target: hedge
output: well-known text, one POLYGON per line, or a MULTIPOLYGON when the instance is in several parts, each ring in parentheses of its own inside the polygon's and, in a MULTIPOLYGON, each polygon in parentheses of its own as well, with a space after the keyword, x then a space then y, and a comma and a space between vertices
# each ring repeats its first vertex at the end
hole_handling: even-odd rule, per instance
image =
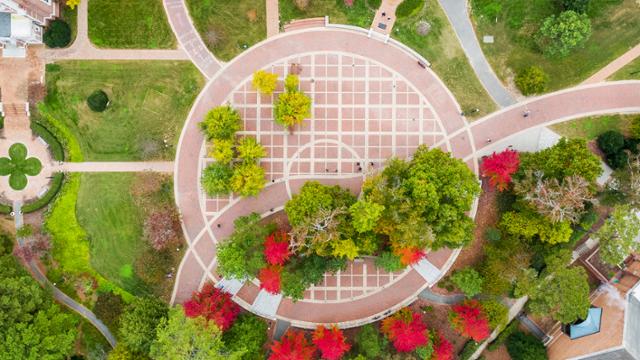
POLYGON ((415 14, 421 10, 425 4, 425 0, 404 0, 397 8, 395 13, 397 18, 407 17, 415 14))
POLYGON ((38 107, 39 112, 42 116, 44 122, 41 124, 46 127, 63 146, 66 152, 68 161, 73 162, 79 162, 83 161, 83 154, 80 145, 71 130, 64 124, 51 115, 48 109, 45 105, 41 104, 38 107))
POLYGON ((61 187, 64 180, 64 173, 57 173, 53 175, 51 185, 46 194, 40 198, 33 202, 24 205, 22 208, 23 213, 28 213, 36 211, 41 209, 47 205, 58 193, 61 187))
POLYGON ((46 127, 41 124, 37 122, 31 122, 31 129, 33 133, 40 137, 48 144, 52 154, 53 159, 57 161, 64 161, 64 149, 61 143, 57 139, 46 127))

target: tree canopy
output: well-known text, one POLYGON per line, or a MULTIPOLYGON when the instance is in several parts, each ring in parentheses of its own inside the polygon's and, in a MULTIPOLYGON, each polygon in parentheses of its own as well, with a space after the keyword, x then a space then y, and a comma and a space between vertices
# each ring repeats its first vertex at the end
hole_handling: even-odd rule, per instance
POLYGON ((634 210, 628 204, 616 207, 603 226, 599 229, 595 235, 600 241, 600 257, 607 263, 613 265, 617 265, 623 262, 626 257, 633 252, 640 251, 640 219, 634 210))
POLYGON ((552 15, 545 19, 536 36, 537 44, 545 55, 549 57, 566 57, 573 49, 581 47, 589 38, 592 32, 590 18, 585 14, 579 14, 572 10, 562 12, 558 15, 552 15))
POLYGON ((219 140, 224 139, 229 140, 233 138, 236 132, 242 129, 242 123, 239 113, 229 105, 227 104, 212 108, 206 115, 204 120, 200 124, 200 126, 206 136, 210 140, 219 140))
POLYGON ((155 336, 158 324, 167 317, 168 311, 167 305, 160 301, 153 298, 145 297, 134 299, 132 303, 128 305, 120 318, 119 339, 128 349, 136 353, 149 354, 150 348, 155 336))

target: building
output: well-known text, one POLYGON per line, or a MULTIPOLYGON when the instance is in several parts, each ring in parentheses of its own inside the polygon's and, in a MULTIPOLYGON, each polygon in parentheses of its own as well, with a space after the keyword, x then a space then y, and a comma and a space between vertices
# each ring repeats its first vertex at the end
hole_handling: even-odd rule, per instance
POLYGON ((41 44, 44 31, 44 27, 49 20, 54 18, 59 15, 59 5, 56 0, 0 0, 0 46, 3 50, 3 56, 10 57, 23 57, 25 52, 24 48, 30 44, 41 44))

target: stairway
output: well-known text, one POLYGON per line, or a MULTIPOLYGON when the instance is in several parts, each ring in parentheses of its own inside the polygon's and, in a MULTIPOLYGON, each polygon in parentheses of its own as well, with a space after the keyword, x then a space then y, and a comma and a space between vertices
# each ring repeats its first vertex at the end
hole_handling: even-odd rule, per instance
POLYGON ((30 131, 29 110, 28 103, 3 103, 2 108, 4 115, 4 126, 5 134, 9 132, 19 132, 30 131))

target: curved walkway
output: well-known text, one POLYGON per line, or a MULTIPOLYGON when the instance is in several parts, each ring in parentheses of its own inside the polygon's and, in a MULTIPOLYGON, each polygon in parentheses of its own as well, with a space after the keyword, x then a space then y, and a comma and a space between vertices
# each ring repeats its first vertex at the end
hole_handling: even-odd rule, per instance
POLYGON ((184 50, 192 61, 205 76, 209 79, 213 77, 220 69, 222 65, 208 49, 200 37, 189 15, 185 0, 163 0, 163 4, 171 27, 176 37, 184 50))
MULTIPOLYGON (((62 292, 49 281, 38 266, 36 261, 32 260, 28 264, 30 272, 36 281, 44 288, 52 291, 52 295, 57 301, 84 318, 92 324, 107 340, 114 349, 116 345, 116 339, 105 324, 91 311, 62 292)), ((20 201, 13 204, 14 218, 16 229, 22 228, 23 220, 20 201)), ((24 239, 18 237, 18 242, 21 247, 24 243, 24 239)))
POLYGON ((469 61, 476 74, 486 90, 496 103, 502 107, 510 106, 516 102, 515 98, 503 85, 494 72, 487 60, 481 48, 469 17, 467 0, 439 0, 440 3, 453 27, 456 34, 469 61))
POLYGON ((82 0, 78 6, 77 12, 77 35, 75 40, 70 47, 62 49, 45 49, 43 56, 46 61, 65 60, 188 60, 189 58, 182 49, 168 50, 138 49, 103 49, 95 47, 91 42, 88 36, 88 0, 82 0))
MULTIPOLYGON (((233 60, 205 87, 196 101, 183 130, 176 159, 175 182, 176 200, 180 209, 189 246, 179 270, 172 301, 183 302, 207 280, 216 282, 236 295, 234 299, 246 308, 267 317, 288 321, 299 327, 313 327, 318 323, 338 323, 344 327, 354 326, 383 317, 414 300, 423 289, 434 284, 452 263, 459 252, 447 250, 430 253, 423 263, 397 274, 380 274, 373 264, 354 262, 347 270, 349 276, 338 275, 337 284, 324 283, 321 300, 308 292, 303 300, 295 303, 288 299, 270 296, 263 292, 252 282, 242 283, 220 279, 215 273, 215 247, 218 240, 227 236, 232 229, 232 220, 253 211, 267 215, 282 206, 285 200, 309 178, 349 185, 357 191, 363 175, 352 168, 323 164, 321 169, 316 167, 296 168, 297 177, 270 169, 273 182, 258 197, 227 201, 226 205, 209 213, 199 190, 200 169, 207 164, 199 122, 210 108, 229 101, 241 111, 245 120, 245 129, 259 137, 270 153, 268 164, 285 157, 285 164, 298 163, 297 156, 314 147, 318 140, 337 145, 316 148, 315 153, 303 156, 304 163, 314 159, 325 161, 340 159, 337 164, 348 162, 379 165, 383 155, 377 153, 387 146, 392 154, 400 149, 417 147, 419 143, 432 144, 467 125, 453 96, 433 72, 417 65, 417 58, 404 48, 366 37, 367 33, 342 29, 314 28, 280 34, 261 43, 233 60), (304 129, 297 129, 292 136, 282 129, 273 127, 271 108, 272 99, 259 99, 247 80, 256 69, 267 68, 284 76, 291 62, 302 64, 301 87, 312 96, 315 105, 313 118, 304 129), (354 293, 354 287, 368 289, 371 280, 375 291, 354 293), (358 157, 344 156, 351 151, 338 151, 345 143, 358 157), (276 154, 284 143, 284 153, 276 154), (330 169, 335 175, 323 174, 330 169)), ((453 146, 443 145, 444 150, 464 152, 473 146, 470 136, 453 146)))

